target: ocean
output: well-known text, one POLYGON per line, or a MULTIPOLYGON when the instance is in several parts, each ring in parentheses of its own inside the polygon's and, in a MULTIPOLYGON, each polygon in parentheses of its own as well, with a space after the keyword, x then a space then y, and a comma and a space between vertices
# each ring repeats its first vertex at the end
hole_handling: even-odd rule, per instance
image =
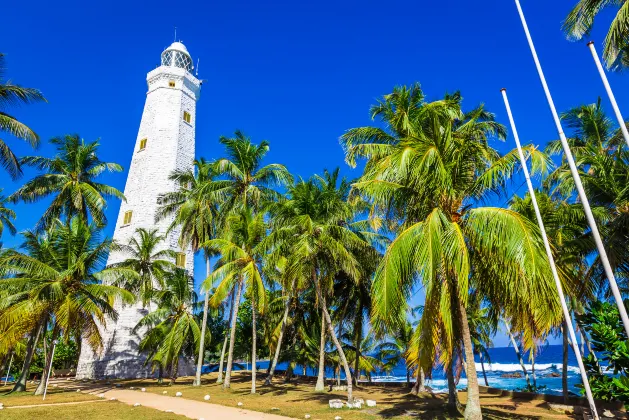
MULTIPOLYGON (((489 349, 491 363, 485 361, 485 368, 489 386, 503 389, 512 390, 523 389, 526 385, 526 378, 506 378, 501 375, 522 371, 513 347, 499 347, 489 349)), ((539 392, 551 394, 562 394, 561 376, 557 377, 549 376, 553 373, 561 375, 562 363, 562 345, 548 345, 542 349, 536 358, 535 369, 538 387, 544 386, 547 387, 539 392)), ((575 356, 570 348, 568 363, 568 380, 569 390, 576 394, 580 394, 580 389, 575 386, 581 383, 580 375, 575 356)), ((406 367, 401 363, 391 373, 377 372, 372 375, 373 382, 406 382, 406 367)), ((426 381, 426 384, 432 388, 434 392, 447 392, 447 383, 443 369, 438 368, 433 371, 432 379, 426 381)), ((484 385, 484 381, 481 368, 480 360, 476 359, 476 366, 479 384, 484 385)), ((259 361, 257 365, 259 370, 267 370, 269 361, 259 361)), ((466 379, 464 373, 457 387, 466 388, 466 379)), ((308 368, 305 374, 317 376, 316 369, 308 368)), ((326 378, 332 378, 334 372, 330 369, 326 369, 326 378)), ((287 368, 287 363, 279 363, 277 369, 282 370, 287 368)), ((298 365, 295 369, 296 374, 302 374, 302 368, 298 365)), ((524 364, 531 375, 531 363, 524 364)), ((524 354, 524 360, 528 362, 528 354, 524 354)))

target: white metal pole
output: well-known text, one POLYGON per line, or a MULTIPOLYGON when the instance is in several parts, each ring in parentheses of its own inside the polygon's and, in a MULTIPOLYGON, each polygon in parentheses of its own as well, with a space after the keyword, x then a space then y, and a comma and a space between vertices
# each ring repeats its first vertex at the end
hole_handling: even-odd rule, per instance
POLYGON ((573 157, 570 149, 551 95, 547 84, 531 37, 519 0, 515 0, 520 17, 537 70, 562 144, 566 159, 569 165, 584 211, 601 259, 611 290, 616 302, 624 328, 629 337, 629 317, 623 303, 622 295, 619 290, 601 238, 585 192, 573 157))
POLYGON ((585 368, 583 364, 582 357, 576 338, 571 316, 567 306, 561 283, 557 271, 556 266, 548 240, 540 210, 537 202, 535 193, 527 166, 526 160, 523 153, 515 123, 512 114, 507 95, 506 89, 502 89, 502 94, 510 123, 528 188, 547 255, 557 290, 565 321, 567 325, 573 348, 577 361, 587 398, 594 418, 599 419, 585 368))
POLYGON ((595 48, 594 42, 590 41, 587 45, 588 45, 602 80, 618 122, 625 141, 629 148, 629 132, 626 127, 623 117, 620 111, 614 95, 602 65, 595 48))
POLYGON ((12 360, 13 360, 14 353, 12 353, 9 365, 6 376, 5 377, 4 386, 6 386, 7 385, 8 377, 9 376, 12 364, 12 360))
POLYGON ((54 355, 57 343, 57 339, 53 341, 53 346, 52 351, 50 364, 46 379, 43 397, 42 401, 43 400, 45 400, 47 391, 48 384, 54 359, 54 355))

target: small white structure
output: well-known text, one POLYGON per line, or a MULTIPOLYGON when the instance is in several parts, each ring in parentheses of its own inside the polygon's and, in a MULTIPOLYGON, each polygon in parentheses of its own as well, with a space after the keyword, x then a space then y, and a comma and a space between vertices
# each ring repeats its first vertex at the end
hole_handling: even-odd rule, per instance
POLYGON ((141 392, 146 392, 146 389, 145 388, 141 388, 141 392))
POLYGON ((366 405, 369 407, 376 407, 377 405, 376 401, 374 400, 366 400, 366 405))
POLYGON ((181 397, 182 396, 182 392, 178 392, 174 395, 177 397, 181 397))
POLYGON ((141 404, 140 403, 136 403, 132 406, 137 407, 141 406, 141 404))
POLYGON ((205 395, 204 398, 205 401, 209 401, 210 399, 210 395, 205 395))
POLYGON ((342 400, 338 399, 331 399, 333 400, 329 400, 329 407, 335 409, 339 409, 343 408, 345 404, 344 403, 342 400))
MULTIPOLYGON (((148 90, 124 191, 126 199, 121 204, 115 227, 113 238, 117 243, 127 244, 138 228, 157 229, 158 234, 167 236, 161 247, 177 252, 177 257, 172 262, 193 274, 193 254, 191 248, 181 249, 178 243, 179 229, 167 230, 173 220, 166 219, 156 222, 155 217, 161 195, 177 190, 178 186, 169 177, 174 170, 192 169, 195 155, 196 104, 200 94, 201 82, 193 74, 193 61, 185 46, 180 42, 175 42, 161 53, 161 65, 147 74, 148 90)), ((94 354, 87 342, 83 343, 76 374, 76 378, 137 378, 150 376, 150 369, 145 363, 144 357, 138 355, 138 346, 145 330, 133 331, 138 322, 148 312, 141 302, 130 306, 125 306, 118 300, 114 306, 119 315, 117 321, 108 320, 105 328, 100 328, 105 350, 102 354, 94 354)), ((114 252, 109 255, 107 265, 124 261, 129 256, 122 252, 114 252)), ((179 375, 183 376, 193 373, 193 364, 181 359, 179 375)), ((119 54, 120 49, 127 50, 124 45, 109 53, 119 60, 120 67, 125 65, 119 54)), ((129 112, 120 103, 116 112, 129 112)))
POLYGON ((243 403, 242 402, 238 402, 237 405, 237 406, 242 407, 243 405, 243 403))

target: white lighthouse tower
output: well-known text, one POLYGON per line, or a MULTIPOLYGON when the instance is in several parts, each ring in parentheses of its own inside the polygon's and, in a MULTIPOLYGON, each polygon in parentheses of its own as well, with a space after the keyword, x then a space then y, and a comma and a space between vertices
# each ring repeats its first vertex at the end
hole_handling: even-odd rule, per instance
MULTIPOLYGON (((159 195, 176 190, 175 183, 167 178, 175 170, 192 169, 195 152, 196 103, 200 93, 200 82, 192 73, 193 61, 185 46, 179 42, 174 42, 161 54, 161 65, 147 74, 148 91, 124 192, 127 202, 122 202, 113 237, 118 243, 128 243, 138 228, 157 229, 159 234, 165 235, 172 220, 155 221, 159 195)), ((142 337, 132 331, 138 322, 147 312, 141 303, 131 306, 123 306, 119 301, 115 306, 119 316, 117 322, 109 320, 102 331, 104 350, 96 355, 85 342, 82 346, 77 372, 77 378, 93 378, 108 377, 131 378, 147 376, 150 368, 144 364, 145 360, 138 352, 138 345, 142 337)), ((191 249, 182 250, 178 243, 179 231, 175 229, 169 232, 162 246, 178 253, 175 263, 193 273, 193 254, 191 249)), ((117 263, 129 257, 117 251, 109 256, 108 264, 117 263)))

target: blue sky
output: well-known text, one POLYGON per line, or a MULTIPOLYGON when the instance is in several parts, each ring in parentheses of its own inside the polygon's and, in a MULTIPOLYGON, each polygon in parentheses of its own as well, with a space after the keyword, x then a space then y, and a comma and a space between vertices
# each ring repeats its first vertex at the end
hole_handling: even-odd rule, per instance
MULTIPOLYGON (((460 89, 468 108, 484 102, 502 124, 508 124, 499 89, 506 86, 522 142, 543 145, 557 136, 513 1, 491 0, 482 3, 459 0, 436 2, 400 1, 340 1, 296 2, 292 1, 166 2, 157 0, 147 3, 129 1, 91 2, 9 2, 3 5, 4 20, 0 28, 0 50, 6 54, 9 78, 21 85, 40 88, 50 103, 14 109, 13 113, 39 133, 44 141, 37 154, 52 154, 45 141, 53 136, 76 132, 89 141, 101 138, 101 159, 118 162, 128 169, 144 103, 147 72, 159 65, 160 52, 173 41, 175 25, 178 39, 185 43, 194 60, 200 59, 200 78, 205 79, 197 112, 197 155, 212 159, 222 155, 218 137, 240 129, 257 141, 268 139, 272 145, 267 161, 286 164, 293 173, 306 177, 325 168, 340 166, 349 178, 360 174, 345 165, 338 138, 348 128, 370 124, 368 108, 380 96, 390 92, 393 86, 419 81, 430 100, 460 89)), ((609 103, 585 43, 568 42, 560 31, 561 22, 576 0, 521 0, 558 110, 594 101, 601 95, 609 103)), ((621 109, 629 110, 629 78, 615 74, 609 76, 621 109)), ((19 230, 31 227, 44 209, 42 205, 17 205, 19 230)), ((591 37, 601 51, 605 28, 612 16, 608 14, 599 21, 591 37)), ((6 195, 20 186, 0 172, 0 183, 6 195)), ((126 173, 106 176, 109 183, 123 190, 126 173)), ((107 213, 111 223, 106 232, 111 235, 119 203, 111 202, 107 213)), ((33 154, 23 143, 7 139, 18 155, 33 154)), ((515 146, 511 138, 495 146, 503 152, 515 146)), ((21 240, 5 234, 2 239, 7 246, 17 245, 21 240)), ((35 172, 27 171, 23 180, 31 178, 35 172)), ((496 345, 507 344, 503 337, 499 337, 496 345)))

